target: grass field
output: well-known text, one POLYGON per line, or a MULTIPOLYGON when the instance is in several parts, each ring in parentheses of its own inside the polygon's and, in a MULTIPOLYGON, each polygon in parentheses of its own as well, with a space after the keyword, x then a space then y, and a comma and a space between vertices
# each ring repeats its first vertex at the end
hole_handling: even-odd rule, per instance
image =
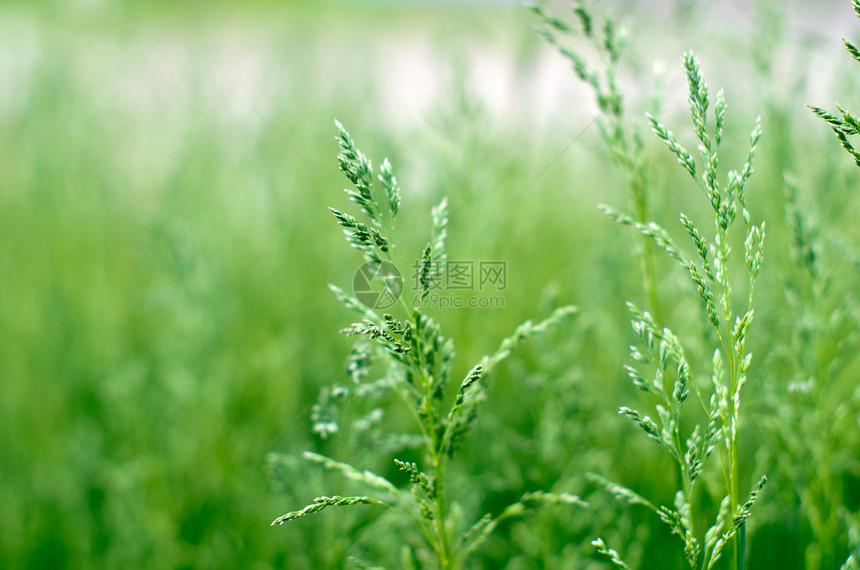
MULTIPOLYGON (((346 485, 337 475, 301 461, 301 451, 312 450, 408 484, 386 449, 358 448, 346 433, 322 440, 311 431, 311 409, 322 387, 346 382, 350 340, 336 333, 353 318, 330 294, 328 282, 349 290, 362 257, 348 248, 326 207, 348 208, 336 159, 334 118, 341 120, 376 165, 389 156, 403 191, 397 248, 410 263, 419 259, 430 227, 430 207, 449 196, 449 259, 505 261, 508 281, 501 307, 439 310, 433 315, 457 342, 455 368, 465 371, 526 319, 542 319, 563 304, 577 305, 577 318, 522 346, 494 372, 483 414, 448 478, 467 521, 502 509, 526 492, 541 489, 578 494, 590 507, 553 506, 501 525, 471 560, 470 568, 605 568, 590 540, 601 535, 635 568, 684 568, 683 543, 649 511, 621 503, 585 476, 593 471, 663 504, 671 505, 678 477, 673 462, 616 411, 621 406, 653 406, 632 386, 623 368, 634 340, 625 301, 646 304, 636 262, 637 238, 598 211, 597 203, 629 208, 624 175, 605 153, 594 125, 597 108, 566 62, 534 33, 537 20, 523 7, 348 3, 189 7, 82 2, 66 5, 0 4, 0 277, 0 568, 341 568, 348 554, 398 569, 401 547, 416 540, 409 526, 371 506, 328 512, 270 529, 272 519, 346 485)), ((707 225, 709 208, 644 119, 655 91, 664 97, 659 117, 692 152, 681 52, 696 50, 713 91, 724 87, 728 106, 723 165, 743 163, 754 118, 761 114, 764 133, 747 193, 750 211, 768 227, 748 348, 754 355, 744 399, 739 442, 743 495, 764 472, 769 479, 747 524, 748 568, 839 568, 860 546, 860 415, 857 284, 860 271, 860 173, 827 126, 803 105, 860 110, 860 69, 838 40, 860 38, 850 2, 761 2, 744 5, 601 3, 632 28, 631 45, 619 69, 632 123, 640 126, 654 183, 649 196, 653 218, 681 240, 680 210, 707 225), (655 62, 666 71, 664 84, 655 81, 655 62)), ((677 264, 658 255, 654 272, 665 319, 689 346, 691 364, 703 383, 710 373, 698 296, 677 264)), ((378 428, 393 432, 415 429, 397 401, 391 401, 378 428)), ((708 517, 718 510, 704 489, 699 500, 708 517)))

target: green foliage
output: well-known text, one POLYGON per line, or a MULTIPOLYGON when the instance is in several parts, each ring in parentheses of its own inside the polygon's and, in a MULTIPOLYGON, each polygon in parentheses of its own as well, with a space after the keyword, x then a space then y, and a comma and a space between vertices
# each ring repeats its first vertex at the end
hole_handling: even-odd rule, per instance
POLYGON ((708 324, 714 329, 718 343, 714 348, 712 383, 708 390, 697 382, 679 338, 667 327, 660 328, 651 315, 627 303, 633 317, 632 326, 640 345, 630 347, 635 366, 625 366, 634 386, 656 398, 657 420, 625 406, 619 412, 637 425, 647 437, 660 445, 677 463, 681 484, 672 507, 656 506, 623 486, 604 482, 609 491, 628 502, 649 507, 684 543, 684 553, 690 568, 710 569, 721 556, 724 545, 734 538, 735 568, 745 568, 745 521, 766 478, 762 478, 746 503, 739 503, 739 476, 738 429, 742 391, 753 355, 745 350, 747 333, 753 318, 753 291, 762 260, 764 224, 754 225, 746 208, 745 191, 761 129, 759 119, 751 133, 747 159, 740 171, 729 171, 724 185, 719 184, 716 176, 726 105, 721 91, 716 98, 712 131, 708 129, 709 91, 701 73, 699 61, 689 52, 682 57, 687 78, 690 115, 704 165, 699 180, 695 161, 661 122, 649 116, 653 130, 697 183, 711 206, 714 220, 713 241, 707 242, 690 218, 681 213, 681 223, 694 244, 698 260, 689 259, 673 241, 667 231, 654 222, 642 224, 607 207, 602 208, 613 221, 632 227, 651 240, 688 273, 706 310, 708 324), (719 499, 726 506, 703 538, 694 527, 698 483, 703 472, 710 468, 709 459, 716 448, 721 463, 717 471, 726 485, 719 499), (744 254, 748 284, 745 302, 739 312, 732 299, 733 284, 729 274, 730 244, 738 212, 745 225, 744 254), (692 391, 708 423, 683 429, 682 409, 692 391))
POLYGON ((619 556, 617 551, 608 547, 607 546, 603 539, 599 538, 592 541, 592 544, 597 550, 601 554, 608 557, 614 566, 621 568, 628 569, 629 567, 619 556))
POLYGON ((319 512, 330 506, 347 506, 359 504, 386 504, 376 499, 369 497, 343 497, 335 495, 331 497, 324 496, 315 498, 312 503, 298 511, 290 512, 279 517, 272 522, 272 526, 277 525, 311 514, 319 512))
POLYGON ((801 206, 795 181, 785 180, 785 215, 790 234, 790 255, 794 267, 783 276, 784 306, 781 320, 787 333, 780 346, 769 355, 771 374, 775 380, 766 386, 767 423, 774 441, 766 446, 764 454, 774 477, 795 482, 779 490, 780 500, 767 512, 776 522, 786 515, 788 505, 794 505, 801 512, 804 530, 812 537, 802 550, 805 567, 811 569, 835 567, 841 562, 842 553, 826 545, 849 543, 849 534, 856 523, 845 516, 846 483, 852 476, 854 467, 842 451, 857 446, 857 434, 848 418, 856 416, 860 403, 855 385, 844 377, 856 361, 860 326, 853 284, 838 278, 844 258, 825 238, 801 206))
MULTIPOLYGON (((358 388, 369 385, 363 379, 368 365, 375 359, 386 372, 379 382, 386 386, 385 396, 396 393, 413 415, 419 430, 418 434, 397 434, 399 439, 418 438, 423 452, 421 463, 394 459, 395 465, 409 476, 409 492, 403 492, 381 476, 314 453, 305 453, 306 458, 338 472, 367 489, 382 492, 382 496, 319 497, 306 507, 278 517, 271 525, 278 525, 335 506, 378 504, 398 510, 411 519, 425 541, 425 547, 433 552, 438 568, 460 568, 502 520, 523 515, 529 510, 545 504, 586 506, 579 498, 566 493, 528 492, 496 516, 486 514, 467 530, 458 529, 452 515, 452 504, 446 482, 449 464, 476 423, 482 404, 486 399, 490 373, 522 341, 568 319, 576 310, 569 306, 559 308, 546 320, 536 324, 528 321, 519 326, 511 337, 504 339, 494 354, 486 356, 470 370, 459 384, 452 402, 446 405, 446 392, 452 376, 453 341, 442 334, 440 325, 420 310, 420 303, 410 308, 401 295, 403 319, 384 313, 381 318, 369 311, 360 311, 366 318, 342 330, 345 335, 365 337, 353 350, 348 371, 358 388)), ((380 208, 371 181, 373 173, 371 162, 357 147, 348 132, 337 122, 340 153, 338 160, 341 170, 356 188, 345 191, 370 220, 371 227, 346 214, 332 209, 337 221, 344 229, 348 243, 362 251, 367 262, 399 264, 392 235, 395 216, 400 206, 400 195, 388 160, 383 161, 383 173, 380 177, 386 192, 387 212, 380 208)), ((426 297, 434 280, 439 278, 446 256, 447 201, 443 200, 432 212, 431 238, 421 257, 419 279, 422 297, 426 297)), ((357 310, 361 303, 337 289, 336 294, 348 309, 357 310)), ((320 402, 327 402, 334 390, 323 388, 320 402)), ((337 431, 336 427, 315 428, 321 434, 337 431)), ((337 426, 332 420, 326 418, 327 426, 337 426)), ((378 396, 375 389, 365 395, 378 396)), ((311 417, 318 426, 321 420, 311 417)))
MULTIPOLYGON (((538 6, 529 6, 530 10, 542 20, 544 27, 537 32, 570 61, 578 78, 592 89, 599 112, 597 120, 601 141, 612 160, 620 166, 627 180, 633 217, 637 223, 644 224, 650 219, 649 192, 649 167, 638 125, 628 120, 626 110, 628 105, 619 86, 619 63, 628 43, 629 31, 609 16, 604 17, 601 33, 595 31, 596 17, 583 0, 578 1, 573 11, 579 21, 581 33, 591 46, 595 62, 590 64, 582 51, 561 42, 559 35, 573 37, 577 35, 574 28, 551 16, 538 6)), ((651 310, 659 322, 663 321, 656 281, 652 246, 643 238, 636 252, 638 259, 644 288, 651 310)), ((655 109, 659 104, 659 93, 655 98, 655 109)))
MULTIPOLYGON (((839 115, 835 115, 817 106, 809 106, 813 113, 828 123, 842 146, 852 157, 856 165, 860 168, 860 151, 856 150, 849 137, 860 134, 860 120, 843 107, 837 104, 839 115)), ((860 50, 848 40, 843 38, 844 46, 855 61, 860 63, 860 50)), ((860 19, 860 3, 856 0, 850 0, 856 16, 860 19)))
MULTIPOLYGON (((507 261, 510 279, 503 309, 437 311, 431 316, 457 344, 439 416, 446 420, 459 388, 484 354, 495 355, 501 338, 529 316, 548 317, 559 305, 577 304, 577 327, 555 327, 519 345, 469 387, 458 418, 478 413, 457 445, 445 477, 454 549, 469 548, 469 569, 599 570, 613 563, 590 543, 598 536, 631 568, 687 568, 684 511, 675 505, 682 464, 615 409, 622 403, 661 426, 656 404, 679 388, 676 355, 665 352, 662 395, 651 393, 657 371, 632 359, 637 378, 622 370, 617 347, 632 345, 659 364, 662 338, 654 338, 655 357, 628 325, 626 298, 679 340, 692 377, 681 409, 682 459, 696 487, 689 518, 703 553, 723 544, 715 570, 731 566, 733 538, 723 538, 737 514, 722 495, 720 417, 705 415, 693 385, 711 391, 716 338, 705 293, 721 323, 711 199, 684 189, 691 176, 657 136, 643 136, 648 216, 637 216, 628 175, 593 128, 568 145, 590 117, 575 73, 546 74, 554 64, 530 28, 536 21, 523 10, 478 6, 458 11, 403 5, 250 3, 200 12, 178 3, 16 3, 1 11, 0 55, 7 96, 0 97, 2 167, 0 185, 0 568, 433 568, 435 553, 402 506, 431 491, 424 434, 397 390, 403 365, 381 345, 386 339, 329 334, 365 318, 414 353, 379 312, 362 305, 348 287, 366 249, 380 258, 372 229, 408 264, 421 257, 432 229, 426 214, 448 194, 451 217, 440 208, 435 226, 452 260, 467 254, 507 261), (327 128, 333 110, 366 135, 366 158, 388 155, 397 171, 374 159, 369 179, 382 229, 339 189, 340 174, 327 128), (337 507, 269 529, 276 516, 334 494, 387 502, 337 507), (371 238, 356 253, 326 228, 328 205, 356 219, 371 238), (653 282, 663 310, 659 319, 643 289, 642 271, 624 255, 635 241, 655 251, 653 282), (591 508, 540 508, 524 494, 537 489, 582 497, 591 508), (641 228, 621 232, 593 207, 608 202, 641 228), (691 263, 705 288, 659 246, 657 237, 691 263), (688 453, 716 434, 719 442, 706 459, 688 453), (670 509, 662 516, 643 503, 618 502, 613 493, 670 509), (425 62, 433 79, 412 98, 425 62), (510 200, 540 173, 530 190, 505 211, 510 200), (589 471, 618 483, 610 492, 589 471), (702 443, 689 446, 696 424, 702 443)), ((841 16, 825 4, 755 0, 741 15, 770 4, 772 33, 727 26, 718 5, 685 1, 652 11, 643 3, 548 3, 570 31, 552 34, 605 81, 604 6, 636 27, 614 64, 628 149, 647 109, 692 157, 699 185, 706 170, 696 135, 674 127, 691 115, 686 104, 650 108, 650 60, 674 56, 678 45, 696 46, 727 84, 718 181, 725 182, 723 165, 744 163, 747 110, 762 109, 764 130, 746 200, 754 220, 767 219, 767 258, 759 273, 745 351, 754 353, 739 420, 740 504, 763 472, 769 479, 745 523, 749 568, 809 569, 856 568, 860 555, 860 434, 858 428, 858 170, 804 105, 809 88, 831 89, 855 118, 856 63, 815 68, 829 21, 856 22, 843 1, 841 16), (819 30, 811 36, 785 24, 800 21, 819 30), (679 23, 677 12, 695 4, 696 17, 679 23)), ((738 214, 729 265, 738 317, 745 294, 744 224, 738 214)), ((706 123, 715 147, 717 94, 709 91, 706 123)), ((396 306, 387 312, 404 326, 412 318, 396 306)), ((725 353, 717 367, 724 383, 731 373, 725 353)))

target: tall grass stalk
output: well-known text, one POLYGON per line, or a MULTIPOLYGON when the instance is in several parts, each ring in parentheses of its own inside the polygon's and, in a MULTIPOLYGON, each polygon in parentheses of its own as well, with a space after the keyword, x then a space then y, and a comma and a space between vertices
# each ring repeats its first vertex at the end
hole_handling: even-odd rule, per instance
MULTIPOLYGON (((682 57, 687 78, 690 113, 701 156, 701 165, 662 123, 653 116, 648 117, 653 130, 695 182, 713 209, 714 230, 709 240, 683 212, 679 219, 695 250, 693 257, 683 252, 665 229, 653 222, 644 224, 607 206, 601 207, 612 220, 636 229, 677 262, 693 282, 718 341, 713 353, 710 387, 702 384, 693 372, 680 339, 668 327, 660 327, 652 315, 629 303, 634 331, 641 346, 630 347, 635 366, 625 366, 634 385, 656 399, 657 420, 634 409, 622 407, 619 412, 637 424, 649 438, 661 445, 678 464, 680 484, 672 507, 656 505, 631 490, 595 475, 595 480, 624 501, 649 507, 683 540, 685 557, 691 568, 712 569, 730 541, 734 546, 733 569, 745 569, 745 524, 754 503, 767 478, 762 477, 746 499, 742 499, 738 442, 742 390, 753 355, 745 349, 748 330, 753 320, 753 291, 761 264, 765 226, 754 224, 746 206, 745 189, 752 172, 753 156, 762 131, 758 119, 750 135, 747 159, 739 171, 729 170, 725 184, 718 183, 719 152, 727 107, 722 90, 715 97, 712 115, 709 90, 703 79, 698 59, 689 52, 682 57), (697 503, 697 485, 715 450, 719 458, 719 473, 724 491, 715 523, 703 533, 694 524, 703 517, 697 503), (743 243, 747 289, 740 303, 734 297, 731 255, 738 217, 742 220, 745 238, 743 243), (682 407, 692 392, 707 422, 685 429, 687 415, 682 416, 682 407)), ((598 540, 594 544, 620 567, 619 557, 598 540)))
MULTIPOLYGON (((548 14, 538 6, 532 5, 528 8, 542 20, 543 27, 537 32, 552 46, 571 63, 576 76, 592 90, 600 113, 596 122, 603 145, 610 157, 623 171, 628 187, 632 217, 637 223, 644 224, 651 219, 649 199, 649 167, 640 130, 628 117, 624 95, 619 88, 618 67, 627 46, 629 31, 609 16, 603 18, 602 25, 583 1, 579 0, 573 10, 577 18, 579 31, 573 26, 548 14), (579 34, 591 45, 592 57, 587 57, 580 51, 560 41, 559 36, 575 37, 579 34), (589 58, 597 61, 589 64, 589 58)), ((641 236, 636 253, 644 291, 651 314, 657 323, 663 323, 663 315, 655 274, 655 249, 646 236, 641 236)), ((652 111, 656 114, 660 106, 659 92, 654 98, 652 111)))
MULTIPOLYGON (((413 417, 418 434, 392 434, 398 441, 416 441, 423 454, 422 461, 393 460, 409 481, 408 488, 400 488, 383 476, 310 451, 304 455, 311 462, 340 473, 366 490, 364 494, 347 496, 338 494, 318 497, 305 507, 276 518, 272 524, 278 525, 333 507, 375 505, 396 511, 411 520, 439 569, 458 569, 502 521, 525 514, 530 510, 545 504, 584 506, 584 502, 572 494, 531 491, 497 514, 487 513, 469 527, 461 527, 458 513, 463 510, 448 487, 450 464, 474 426, 487 393, 491 371, 510 354, 515 345, 571 317, 576 310, 569 306, 557 309, 547 320, 539 323, 525 322, 500 344, 498 351, 481 359, 468 371, 450 396, 454 342, 443 335, 439 325, 420 308, 446 269, 447 203, 444 199, 433 211, 431 238, 420 257, 419 284, 415 305, 411 307, 404 294, 399 297, 400 315, 379 314, 337 287, 331 286, 339 301, 363 318, 340 332, 360 339, 351 355, 349 371, 353 381, 351 387, 338 386, 325 394, 354 392, 361 397, 381 399, 396 394, 413 417), (366 380, 374 370, 382 370, 382 378, 372 382, 366 380)), ((331 209, 349 244, 360 251, 379 282, 390 292, 390 286, 403 274, 394 239, 394 225, 401 203, 400 188, 388 160, 384 161, 375 180, 371 161, 358 149, 349 133, 338 123, 339 167, 354 186, 345 192, 360 209, 366 222, 339 210, 331 209), (384 192, 375 190, 377 181, 384 192)), ((429 559, 427 553, 405 547, 400 563, 405 567, 418 567, 429 559)), ((329 414, 316 414, 317 431, 324 434, 339 429, 329 414)))

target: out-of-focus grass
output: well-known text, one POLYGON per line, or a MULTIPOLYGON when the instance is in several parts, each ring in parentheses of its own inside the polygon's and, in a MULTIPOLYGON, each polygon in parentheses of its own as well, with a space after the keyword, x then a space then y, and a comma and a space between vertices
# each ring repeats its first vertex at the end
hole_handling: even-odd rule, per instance
MULTIPOLYGON (((307 410, 319 387, 342 379, 347 343, 333 333, 350 320, 332 300, 325 283, 349 287, 358 259, 347 250, 325 207, 341 204, 331 118, 342 119, 370 154, 391 156, 406 195, 400 230, 417 255, 423 245, 429 206, 446 194, 451 199, 451 257, 507 261, 509 285, 504 310, 446 311, 439 318, 458 341, 458 362, 467 365, 489 350, 516 324, 562 303, 577 303, 583 312, 577 331, 524 351, 495 381, 487 408, 494 410, 475 437, 510 436, 469 450, 460 478, 487 491, 468 507, 486 511, 526 488, 584 485, 584 470, 611 470, 626 484, 665 494, 665 466, 650 447, 634 453, 623 445, 632 430, 616 420, 614 409, 633 398, 620 368, 629 338, 622 301, 639 295, 629 251, 634 241, 602 218, 593 206, 599 201, 623 204, 622 181, 595 149, 589 104, 573 100, 546 123, 541 100, 527 84, 542 63, 525 11, 474 8, 456 10, 262 4, 244 13, 230 7, 170 9, 111 3, 94 12, 10 4, 2 7, 4 95, 0 102, 0 391, 0 566, 5 568, 184 567, 318 568, 335 563, 324 539, 338 525, 333 517, 270 530, 268 521, 319 491, 310 477, 297 480, 287 496, 269 493, 263 454, 270 449, 292 452, 324 445, 310 439, 307 410), (510 60, 511 66, 484 78, 498 92, 522 91, 513 102, 482 100, 467 88, 482 79, 480 70, 510 60), (429 62, 409 84, 388 75, 408 72, 415 61, 429 62), (556 162, 552 160, 585 128, 585 132, 556 162)), ((648 555, 669 551, 672 538, 642 526, 643 517, 616 518, 607 501, 597 514, 545 513, 535 525, 514 523, 486 547, 485 567, 529 568, 536 559, 549 569, 592 554, 587 544, 596 526, 616 532, 648 555)), ((824 156, 797 166, 798 175, 830 201, 816 206, 845 243, 857 244, 849 164, 824 156)), ((762 161, 749 200, 768 213, 768 267, 763 278, 761 315, 780 307, 779 267, 785 260, 781 175, 762 161)), ((797 156, 818 156, 829 140, 799 108, 777 120, 794 139, 797 156)), ((664 161, 654 208, 667 226, 694 200, 679 196, 672 161, 664 161)), ((681 318, 696 305, 678 303, 672 317, 681 318)), ((663 289, 670 299, 678 286, 667 276, 663 289)), ((732 123, 733 136, 749 126, 732 123)))
MULTIPOLYGON (((0 493, 4 506, 0 522, 0 566, 44 568, 135 567, 313 567, 299 530, 269 529, 266 523, 286 505, 269 494, 263 453, 270 449, 298 450, 308 446, 307 406, 320 386, 340 376, 347 344, 332 333, 346 322, 324 285, 331 280, 347 287, 356 267, 324 207, 341 201, 333 157, 333 114, 377 144, 386 140, 393 160, 403 159, 392 146, 413 135, 415 126, 403 131, 398 142, 380 136, 378 98, 357 57, 351 66, 328 60, 320 45, 349 26, 325 12, 307 21, 308 8, 287 11, 281 23, 268 22, 261 37, 254 36, 247 21, 232 26, 221 12, 200 23, 187 14, 142 14, 142 22, 108 10, 100 24, 40 20, 46 14, 6 7, 7 27, 23 26, 9 41, 9 60, 22 64, 9 79, 27 94, 11 101, 2 121, 4 167, 0 176, 0 373, 3 396, 0 402, 0 493)), ((464 128, 435 135, 452 164, 428 183, 406 174, 411 206, 404 219, 415 225, 423 205, 448 192, 459 210, 451 225, 466 231, 465 213, 487 194, 499 210, 507 195, 491 165, 470 166, 479 149, 523 185, 536 166, 514 160, 520 149, 488 144, 475 128, 470 158, 449 138, 470 132, 464 128)), ((362 42, 360 33, 341 39, 334 58, 362 42)), ((369 27, 385 31, 377 10, 358 14, 369 27)), ((481 351, 499 338, 475 341, 481 351)), ((449 127, 461 119, 453 109, 449 127)), ((430 156, 420 166, 435 169, 430 156)))

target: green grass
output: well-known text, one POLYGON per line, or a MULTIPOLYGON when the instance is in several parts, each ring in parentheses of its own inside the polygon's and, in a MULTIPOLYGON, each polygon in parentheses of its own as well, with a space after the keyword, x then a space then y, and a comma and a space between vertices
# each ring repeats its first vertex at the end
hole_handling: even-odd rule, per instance
MULTIPOLYGON (((341 117, 370 156, 390 156, 402 188, 398 250, 421 252, 431 206, 449 196, 448 254, 451 258, 507 260, 509 284, 503 309, 440 311, 436 317, 446 334, 458 340, 454 368, 465 372, 525 319, 541 320, 568 303, 579 307, 576 323, 523 345, 495 370, 482 414, 446 477, 461 506, 463 524, 503 510, 531 490, 578 493, 591 507, 545 509, 500 523, 470 561, 473 568, 606 568, 590 541, 601 535, 631 567, 684 568, 677 537, 648 511, 621 505, 585 476, 596 472, 660 504, 671 505, 678 483, 673 462, 614 410, 641 400, 622 368, 625 348, 635 341, 623 301, 649 304, 636 261, 637 237, 611 224, 595 205, 625 203, 631 193, 623 172, 605 156, 597 129, 589 129, 540 175, 594 117, 586 103, 574 100, 546 125, 532 120, 529 108, 499 113, 458 82, 456 69, 475 70, 469 47, 513 61, 515 77, 532 82, 536 58, 552 57, 530 28, 535 22, 527 11, 400 9, 389 26, 387 8, 275 8, 262 3, 248 13, 110 9, 100 15, 52 19, 22 3, 1 6, 2 43, 21 55, 13 84, 28 96, 0 102, 0 277, 0 566, 7 568, 338 568, 349 555, 399 568, 400 547, 419 535, 401 519, 364 506, 323 512, 273 529, 267 523, 319 495, 348 489, 337 473, 309 467, 299 456, 307 448, 408 485, 389 455, 368 450, 350 457, 335 437, 322 440, 312 432, 311 409, 322 387, 347 381, 348 340, 333 333, 351 322, 326 289, 329 282, 347 289, 360 262, 339 236, 325 207, 343 205, 331 119, 341 117), (394 113, 384 81, 386 59, 374 40, 398 46, 415 37, 433 57, 456 66, 424 113, 394 113), (243 90, 226 72, 234 61, 259 62, 263 73, 243 90), (287 138, 292 149, 250 108, 252 104, 287 138), (271 450, 294 458, 267 465, 271 450), (285 474, 273 488, 268 471, 285 474)), ((670 44, 694 47, 730 103, 723 139, 742 142, 759 108, 764 131, 748 193, 748 210, 767 222, 767 250, 756 289, 756 319, 746 349, 754 354, 739 432, 740 495, 764 472, 769 479, 747 523, 748 568, 837 568, 856 546, 860 493, 856 337, 858 170, 824 123, 807 111, 804 90, 780 92, 775 73, 751 62, 727 31, 716 28, 710 35, 672 38, 670 44)), ((636 110, 624 119, 643 131, 643 154, 651 165, 648 212, 663 227, 675 227, 680 210, 699 221, 713 215, 636 110)), ((681 52, 659 47, 672 30, 649 14, 629 12, 633 43, 618 74, 624 87, 639 73, 648 81, 627 98, 630 109, 648 110, 652 60, 676 61, 681 52)), ((702 343, 699 298, 672 260, 655 255, 653 271, 665 321, 685 343, 702 343)), ((831 99, 857 109, 850 78, 857 66, 834 37, 832 44, 800 47, 840 61, 831 99)), ((668 126, 686 121, 682 74, 669 72, 661 121, 668 126)), ((410 429, 412 418, 395 405, 386 407, 382 427, 392 434, 410 429)), ((722 164, 742 164, 747 148, 726 146, 722 164)), ((850 4, 842 2, 839 18, 851 17, 850 4)), ((708 367, 692 350, 695 371, 708 367)), ((701 494, 702 512, 717 512, 701 494)))
MULTIPOLYGON (((352 184, 345 192, 361 211, 360 218, 330 207, 350 246, 361 251, 373 282, 391 298, 364 298, 359 289, 354 296, 333 285, 329 287, 341 303, 362 318, 340 332, 359 339, 353 347, 348 367, 351 382, 323 389, 311 417, 320 438, 338 437, 343 441, 340 455, 353 458, 368 450, 372 455, 396 454, 409 459, 417 455, 417 462, 393 458, 398 470, 408 476, 409 485, 402 488, 376 473, 312 452, 304 452, 307 460, 355 482, 369 495, 321 496, 300 510, 288 512, 273 521, 272 527, 332 508, 365 505, 383 506, 410 519, 424 540, 420 547, 404 537, 400 564, 414 569, 432 559, 440 569, 464 568, 492 532, 506 520, 523 517, 540 506, 553 505, 580 507, 588 505, 573 494, 530 490, 498 513, 486 513, 474 522, 464 521, 461 496, 474 497, 480 489, 449 488, 448 475, 458 452, 473 431, 487 396, 494 368, 504 361, 521 342, 567 321, 576 307, 559 307, 542 323, 525 322, 500 343, 498 350, 481 358, 458 383, 453 371, 455 340, 445 336, 429 310, 436 295, 444 295, 451 274, 456 275, 456 262, 449 260, 446 246, 448 218, 447 197, 431 210, 432 223, 429 241, 414 264, 404 265, 398 252, 395 228, 402 199, 400 187, 387 157, 375 173, 372 162, 338 121, 339 168, 352 184), (402 401, 416 424, 406 433, 388 433, 380 424, 391 399, 402 401), (411 265, 418 277, 412 285, 404 282, 411 265)), ((289 465, 290 456, 272 454, 269 461, 276 466, 289 465)), ((290 478, 276 469, 274 474, 279 486, 290 487, 290 478)))

